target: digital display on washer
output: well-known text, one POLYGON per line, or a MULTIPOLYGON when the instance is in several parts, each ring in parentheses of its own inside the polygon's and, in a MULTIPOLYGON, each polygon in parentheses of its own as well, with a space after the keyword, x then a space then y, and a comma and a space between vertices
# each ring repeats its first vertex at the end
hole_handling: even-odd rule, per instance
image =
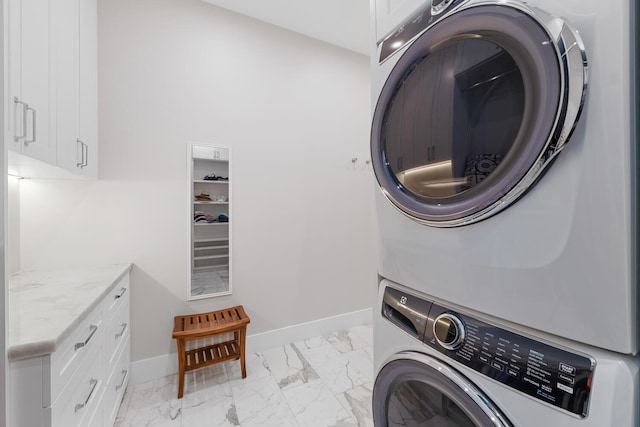
POLYGON ((582 417, 587 415, 592 376, 595 364, 590 358, 557 348, 488 324, 465 315, 453 312, 443 307, 433 304, 430 311, 423 341, 434 349, 480 373, 528 395, 582 417), (456 347, 449 350, 443 346, 456 347), (458 323, 450 322, 455 319, 458 323), (453 346, 456 341, 459 345, 453 346))

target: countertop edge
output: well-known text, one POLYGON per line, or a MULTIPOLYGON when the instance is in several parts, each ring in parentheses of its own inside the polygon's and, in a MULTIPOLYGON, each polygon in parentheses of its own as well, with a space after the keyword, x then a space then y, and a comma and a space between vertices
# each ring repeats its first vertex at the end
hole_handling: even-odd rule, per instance
POLYGON ((68 337, 71 333, 82 321, 88 317, 104 298, 126 275, 130 273, 133 267, 133 263, 125 263, 122 270, 109 286, 108 285, 100 295, 92 301, 78 317, 73 321, 56 337, 50 340, 13 345, 8 348, 7 353, 7 360, 11 362, 39 357, 48 355, 56 351, 62 341, 68 337))

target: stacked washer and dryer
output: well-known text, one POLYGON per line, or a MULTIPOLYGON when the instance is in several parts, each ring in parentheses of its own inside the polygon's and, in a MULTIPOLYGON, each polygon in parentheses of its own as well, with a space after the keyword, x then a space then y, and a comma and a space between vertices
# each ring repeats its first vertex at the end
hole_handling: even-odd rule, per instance
MULTIPOLYGON (((376 375, 373 397, 375 426, 540 426, 625 427, 640 426, 640 359, 638 245, 638 79, 639 9, 634 0, 530 0, 432 0, 400 20, 394 30, 377 39, 372 73, 375 104, 371 136, 372 163, 379 187, 376 202, 380 239, 378 300, 374 312, 374 344, 376 375)), ((374 13, 387 13, 380 6, 391 1, 375 0, 374 13)))

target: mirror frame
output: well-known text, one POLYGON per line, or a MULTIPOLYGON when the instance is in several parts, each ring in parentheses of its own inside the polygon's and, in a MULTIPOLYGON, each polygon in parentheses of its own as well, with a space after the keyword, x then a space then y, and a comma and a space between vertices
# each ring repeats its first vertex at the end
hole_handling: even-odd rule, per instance
MULTIPOLYGON (((187 143, 187 205, 189 208, 189 212, 187 216, 188 222, 188 230, 189 266, 187 269, 187 300, 189 301, 228 295, 232 295, 232 268, 233 264, 232 243, 232 221, 233 217, 232 208, 232 168, 231 147, 221 144, 194 142, 187 143), (227 152, 227 176, 228 180, 221 182, 227 182, 227 201, 222 203, 227 203, 227 209, 229 220, 226 226, 228 229, 227 233, 228 239, 228 289, 225 291, 209 293, 197 295, 193 295, 194 259, 194 249, 195 227, 194 219, 196 184, 205 185, 222 185, 217 183, 222 181, 211 181, 211 183, 204 183, 202 179, 197 179, 194 175, 196 169, 194 153, 195 147, 202 147, 205 149, 211 149, 213 155, 210 160, 215 161, 215 153, 222 154, 221 161, 224 161, 224 152, 227 152)), ((202 157, 203 161, 208 158, 202 157)))

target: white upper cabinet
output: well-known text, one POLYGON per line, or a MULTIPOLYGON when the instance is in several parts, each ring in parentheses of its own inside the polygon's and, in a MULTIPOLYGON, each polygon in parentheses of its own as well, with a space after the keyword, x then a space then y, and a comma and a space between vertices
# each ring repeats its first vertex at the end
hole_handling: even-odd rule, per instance
POLYGON ((57 164, 65 169, 72 170, 77 168, 77 164, 81 163, 81 157, 78 152, 76 140, 78 136, 77 116, 78 92, 78 73, 79 69, 78 56, 78 28, 79 24, 78 13, 78 0, 55 0, 56 4, 53 11, 52 20, 56 46, 55 56, 56 78, 56 122, 57 126, 56 137, 59 146, 57 164))
POLYGON ((56 40, 56 97, 57 115, 56 119, 58 152, 57 165, 71 171, 93 179, 97 178, 97 4, 97 0, 56 0, 56 8, 53 17, 56 40))
MULTIPOLYGON (((9 96, 6 100, 10 118, 7 127, 7 144, 9 148, 26 156, 43 161, 42 171, 36 171, 35 177, 57 177, 54 167, 50 172, 46 165, 56 166, 72 173, 67 176, 81 176, 97 179, 98 124, 97 111, 97 0, 9 0, 9 48, 7 61, 9 72, 9 96)), ((17 163, 32 165, 26 158, 17 157, 17 163)))
POLYGON ((9 95, 6 100, 8 113, 7 133, 8 147, 31 157, 50 163, 56 163, 56 147, 53 129, 54 89, 51 51, 51 23, 49 18, 53 1, 48 0, 8 0, 9 50, 9 95))
POLYGON ((98 76, 97 53, 98 48, 97 35, 97 0, 79 0, 79 46, 78 117, 78 141, 80 150, 84 150, 84 155, 82 159, 81 173, 90 178, 96 179, 98 167, 98 76))
POLYGON ((409 19, 417 10, 431 3, 427 0, 375 0, 376 32, 376 40, 379 42, 405 21, 409 19))

